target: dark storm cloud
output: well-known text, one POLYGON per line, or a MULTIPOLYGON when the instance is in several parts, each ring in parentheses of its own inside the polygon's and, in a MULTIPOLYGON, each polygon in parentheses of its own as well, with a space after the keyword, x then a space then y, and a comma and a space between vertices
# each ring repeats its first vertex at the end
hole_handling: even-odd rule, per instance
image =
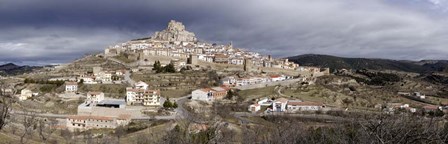
POLYGON ((255 51, 280 57, 309 53, 317 53, 356 57, 372 57, 402 59, 446 59, 448 52, 445 41, 448 37, 447 21, 439 15, 413 8, 409 5, 400 5, 396 2, 376 0, 345 0, 341 1, 319 0, 308 1, 304 0, 262 1, 249 0, 245 1, 230 0, 222 1, 198 0, 187 1, 183 0, 94 0, 0 0, 0 61, 16 61, 50 63, 67 62, 81 56, 86 53, 102 51, 106 46, 136 38, 149 36, 155 31, 165 28, 168 21, 174 19, 183 22, 189 31, 195 32, 199 39, 212 42, 223 43, 233 42, 237 46, 255 51))

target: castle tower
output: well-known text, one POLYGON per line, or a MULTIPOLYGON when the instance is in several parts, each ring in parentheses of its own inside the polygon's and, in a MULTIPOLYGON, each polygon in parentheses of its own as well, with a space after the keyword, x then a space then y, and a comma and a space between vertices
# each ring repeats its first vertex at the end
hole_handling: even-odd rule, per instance
POLYGON ((244 60, 244 71, 248 72, 252 71, 253 65, 253 63, 251 59, 247 58, 245 59, 244 60))
POLYGON ((192 54, 190 54, 189 58, 187 60, 187 64, 197 65, 198 63, 198 59, 197 61, 198 57, 196 55, 192 54))

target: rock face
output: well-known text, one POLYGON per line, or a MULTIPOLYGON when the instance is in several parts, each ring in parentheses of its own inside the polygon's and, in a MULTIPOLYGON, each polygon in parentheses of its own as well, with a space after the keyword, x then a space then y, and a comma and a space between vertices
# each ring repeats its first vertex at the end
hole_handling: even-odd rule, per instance
POLYGON ((185 28, 185 26, 180 22, 176 22, 178 21, 171 20, 168 25, 168 27, 164 30, 160 32, 156 32, 153 37, 153 39, 157 40, 170 41, 177 41, 192 42, 196 42, 197 40, 194 33, 186 31, 185 28))

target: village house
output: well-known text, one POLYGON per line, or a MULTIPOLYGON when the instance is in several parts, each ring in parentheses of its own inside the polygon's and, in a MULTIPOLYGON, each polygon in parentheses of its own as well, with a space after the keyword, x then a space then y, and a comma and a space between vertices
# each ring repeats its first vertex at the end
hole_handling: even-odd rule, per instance
POLYGON ((89 103, 99 103, 99 102, 104 100, 104 93, 102 92, 89 92, 88 91, 87 96, 86 102, 89 103))
POLYGON ((421 92, 414 92, 412 96, 422 99, 425 99, 427 97, 425 95, 420 93, 421 92))
POLYGON ((293 113, 293 112, 304 111, 316 111, 320 110, 325 107, 322 103, 312 102, 305 102, 294 100, 289 100, 287 103, 287 111, 293 113))
POLYGON ((250 105, 248 110, 251 112, 256 112, 260 111, 261 107, 261 105, 259 104, 253 104, 251 105, 250 105))
POLYGON ((215 63, 217 63, 228 64, 229 58, 229 57, 223 54, 215 54, 214 59, 213 59, 215 63))
POLYGON ((257 103, 262 106, 271 106, 273 102, 271 99, 267 98, 262 98, 264 99, 259 100, 257 103))
POLYGON ((202 88, 204 89, 199 89, 192 91, 192 98, 193 100, 208 101, 212 101, 213 99, 212 95, 212 91, 208 88, 202 88))
POLYGON ((129 87, 126 89, 127 93, 126 97, 126 101, 128 105, 141 104, 145 106, 160 106, 160 91, 158 90, 148 90, 144 89, 147 88, 147 85, 143 85, 146 83, 142 83, 142 85, 138 87, 135 88, 129 87))
POLYGON ((127 87, 126 90, 126 101, 128 105, 133 105, 136 101, 136 97, 143 97, 143 93, 145 92, 145 89, 141 89, 129 87, 127 87))
POLYGON ((111 72, 107 72, 101 73, 100 71, 101 78, 101 82, 104 83, 111 83, 112 81, 112 73, 111 72))
POLYGON ((142 81, 140 81, 135 84, 135 88, 140 89, 147 90, 149 85, 146 83, 142 81))
POLYGON ((416 112, 416 108, 413 108, 408 105, 410 104, 394 103, 387 103, 386 106, 386 112, 390 113, 394 112, 398 110, 406 110, 413 113, 416 112))
POLYGON ((222 86, 220 87, 206 88, 195 90, 192 93, 192 98, 193 100, 197 100, 209 102, 213 102, 215 100, 220 100, 227 96, 227 93, 230 89, 224 86, 222 86))
POLYGON ((32 97, 33 95, 32 91, 28 89, 22 89, 21 92, 20 96, 19 94, 19 99, 20 101, 27 100, 27 99, 32 97))
POLYGON ((274 75, 270 76, 270 78, 272 82, 281 81, 285 80, 287 78, 283 75, 274 75))
POLYGON ((243 65, 244 63, 244 59, 242 58, 233 58, 230 60, 230 64, 239 65, 243 65))
POLYGON ((286 110, 287 105, 288 101, 288 99, 284 98, 279 98, 277 99, 273 102, 272 107, 273 112, 285 112, 286 110))
POLYGON ((140 102, 145 106, 160 106, 160 91, 158 90, 149 90, 145 91, 145 92, 143 96, 143 98, 137 97, 136 101, 139 102, 140 102))
POLYGON ((76 82, 65 82, 65 92, 69 93, 73 93, 78 91, 78 83, 76 82))
POLYGON ((220 84, 223 85, 230 86, 231 85, 235 85, 237 80, 236 81, 235 77, 231 76, 227 77, 226 77, 220 80, 220 84))
POLYGON ((96 80, 95 82, 95 77, 91 76, 83 76, 85 77, 80 77, 78 81, 79 82, 81 82, 82 79, 83 83, 84 84, 97 84, 96 80))
POLYGON ((96 116, 84 115, 73 115, 75 116, 70 116, 66 118, 66 127, 70 130, 72 131, 77 130, 82 130, 80 131, 91 129, 109 128, 112 129, 116 128, 120 126, 124 126, 129 124, 131 120, 131 116, 129 115, 120 115, 117 117, 96 116))

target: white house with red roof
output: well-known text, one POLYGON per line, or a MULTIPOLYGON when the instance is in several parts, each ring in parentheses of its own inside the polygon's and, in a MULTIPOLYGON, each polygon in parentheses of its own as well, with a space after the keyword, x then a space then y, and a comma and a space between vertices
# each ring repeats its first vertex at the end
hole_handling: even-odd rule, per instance
POLYGON ((278 81, 282 81, 286 79, 286 76, 282 75, 273 75, 271 76, 270 77, 270 81, 274 82, 278 81))
POLYGON ((218 100, 222 99, 227 96, 227 92, 231 89, 230 88, 223 86, 219 87, 205 88, 199 89, 192 91, 192 98, 193 100, 197 100, 209 102, 213 102, 214 100, 218 100))
POLYGON ((105 97, 103 92, 89 92, 88 91, 87 96, 86 102, 89 103, 99 103, 99 102, 104 100, 105 98, 105 97))
POLYGON ((77 92, 78 88, 78 83, 76 82, 65 82, 65 91, 68 92, 77 92))

